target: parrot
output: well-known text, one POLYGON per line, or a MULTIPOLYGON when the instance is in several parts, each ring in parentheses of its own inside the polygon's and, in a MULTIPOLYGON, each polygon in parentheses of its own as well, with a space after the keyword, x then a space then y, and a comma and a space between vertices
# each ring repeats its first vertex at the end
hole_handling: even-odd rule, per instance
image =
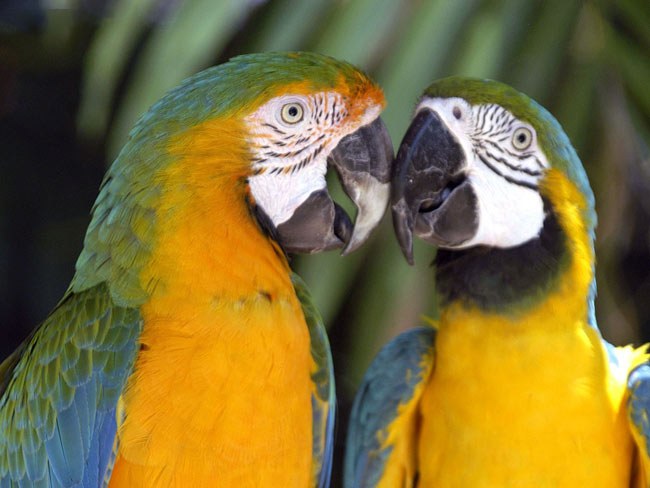
POLYGON ((345 255, 363 244, 388 208, 393 146, 380 114, 386 104, 382 89, 364 73, 346 62, 308 52, 272 52, 241 55, 192 76, 162 97, 141 117, 103 179, 70 286, 51 313, 0 367, 0 487, 261 487, 328 487, 333 453, 335 394, 331 354, 325 329, 304 282, 290 269, 289 254, 341 249, 345 255), (326 175, 332 167, 357 210, 354 220, 329 196, 326 175))
POLYGON ((650 466, 650 369, 646 347, 615 347, 604 340, 597 326, 594 304, 596 294, 594 244, 596 218, 594 197, 583 166, 562 127, 548 111, 526 95, 498 81, 452 76, 432 83, 417 102, 414 115, 397 151, 391 182, 391 211, 397 240, 408 262, 413 264, 413 234, 437 249, 433 264, 439 318, 400 334, 380 350, 365 374, 353 404, 346 443, 344 474, 345 487, 649 487, 650 466))

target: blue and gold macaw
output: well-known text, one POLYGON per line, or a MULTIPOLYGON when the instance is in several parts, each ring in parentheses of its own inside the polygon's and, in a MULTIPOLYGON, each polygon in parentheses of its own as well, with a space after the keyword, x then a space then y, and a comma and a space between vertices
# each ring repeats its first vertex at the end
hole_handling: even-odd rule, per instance
POLYGON ((560 125, 546 110, 526 96, 499 82, 453 77, 434 82, 418 102, 415 115, 397 154, 392 183, 392 210, 396 234, 408 261, 412 262, 412 234, 439 248, 435 259, 436 293, 441 315, 437 325, 407 331, 387 345, 370 366, 354 404, 347 441, 345 487, 356 487, 648 487, 650 470, 650 368, 645 348, 613 347, 602 338, 595 319, 594 198, 581 163, 560 125))
POLYGON ((140 120, 103 181, 70 288, 54 310, 16 352, 0 365, 0 488, 198 487, 328 487, 332 457, 335 402, 332 362, 326 332, 303 283, 291 271, 286 253, 344 248, 347 253, 361 245, 381 219, 388 202, 392 144, 379 115, 385 103, 382 91, 370 78, 349 64, 313 52, 246 54, 192 76, 161 99, 140 120), (344 189, 359 209, 354 222, 329 194, 325 175, 334 166, 344 189))

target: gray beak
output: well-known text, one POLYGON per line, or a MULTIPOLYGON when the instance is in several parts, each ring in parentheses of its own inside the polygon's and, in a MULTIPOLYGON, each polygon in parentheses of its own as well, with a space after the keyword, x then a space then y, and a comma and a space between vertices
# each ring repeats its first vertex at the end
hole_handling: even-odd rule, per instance
POLYGON ((433 245, 445 247, 455 247, 470 239, 476 232, 478 224, 477 196, 464 174, 465 156, 460 145, 435 112, 425 109, 415 116, 402 141, 395 160, 392 182, 392 212, 394 228, 399 244, 409 264, 413 264, 413 234, 433 245))
POLYGON ((346 255, 359 248, 368 238, 373 229, 378 225, 387 207, 390 195, 390 181, 393 152, 392 142, 383 121, 379 117, 371 123, 344 137, 328 157, 328 164, 335 168, 345 192, 358 209, 354 225, 343 209, 334 202, 326 190, 320 190, 313 193, 298 207, 292 217, 277 227, 277 240, 287 252, 313 253, 325 250, 343 248, 342 254, 346 255))
POLYGON ((357 209, 357 214, 352 233, 341 254, 347 255, 360 247, 367 239, 372 231, 379 223, 385 212, 390 194, 390 187, 391 165, 393 157, 393 146, 386 127, 381 119, 377 118, 370 124, 343 138, 335 149, 329 156, 328 161, 336 169, 345 192, 354 203, 357 209))

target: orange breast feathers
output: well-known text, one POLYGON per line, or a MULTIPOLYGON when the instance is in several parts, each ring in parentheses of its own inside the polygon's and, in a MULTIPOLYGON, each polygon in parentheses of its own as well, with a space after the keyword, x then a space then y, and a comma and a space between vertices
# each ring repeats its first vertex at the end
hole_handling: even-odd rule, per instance
MULTIPOLYGON (((120 405, 122 422, 118 429, 119 449, 109 486, 192 486, 276 486, 305 488, 312 477, 312 422, 311 395, 314 389, 309 375, 313 369, 307 325, 290 281, 288 263, 252 220, 245 202, 245 186, 233 171, 222 180, 188 180, 201 172, 195 171, 188 177, 172 166, 163 177, 166 185, 158 212, 166 223, 157 236, 153 257, 140 278, 153 294, 143 308, 144 328, 141 340, 142 348, 120 405), (220 191, 220 185, 229 185, 234 191, 220 191)), ((202 141, 194 141, 197 159, 184 164, 221 164, 201 157, 202 141)), ((215 130, 228 131, 229 127, 203 127, 199 134, 208 134, 215 130)))
POLYGON ((124 399, 125 420, 119 430, 119 453, 110 486, 214 486, 216 480, 219 486, 309 486, 311 471, 312 422, 309 341, 305 324, 296 318, 295 310, 290 301, 278 298, 271 302, 265 297, 253 298, 246 304, 213 304, 214 312, 206 308, 185 323, 149 311, 142 342, 149 347, 138 358, 136 370, 124 399))

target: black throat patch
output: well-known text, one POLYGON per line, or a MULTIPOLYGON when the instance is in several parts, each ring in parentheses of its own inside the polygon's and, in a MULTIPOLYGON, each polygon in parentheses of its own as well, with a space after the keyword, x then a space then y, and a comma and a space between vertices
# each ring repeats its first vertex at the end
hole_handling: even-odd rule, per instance
POLYGON ((560 275, 567 265, 570 258, 567 247, 567 239, 550 204, 545 200, 544 204, 547 215, 539 236, 519 246, 507 249, 479 246, 464 250, 449 250, 439 249, 434 262, 436 269, 436 285, 441 307, 459 301, 492 312, 508 311, 513 312, 520 311, 536 304, 555 286, 560 275))

